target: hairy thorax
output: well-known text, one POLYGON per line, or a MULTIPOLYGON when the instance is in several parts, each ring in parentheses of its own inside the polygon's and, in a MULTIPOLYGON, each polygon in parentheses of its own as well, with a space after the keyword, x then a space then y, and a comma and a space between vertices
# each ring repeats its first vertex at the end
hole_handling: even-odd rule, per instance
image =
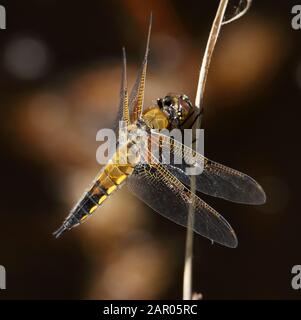
POLYGON ((160 130, 168 128, 169 124, 168 118, 164 112, 157 106, 152 106, 143 113, 143 119, 145 122, 150 128, 160 130))

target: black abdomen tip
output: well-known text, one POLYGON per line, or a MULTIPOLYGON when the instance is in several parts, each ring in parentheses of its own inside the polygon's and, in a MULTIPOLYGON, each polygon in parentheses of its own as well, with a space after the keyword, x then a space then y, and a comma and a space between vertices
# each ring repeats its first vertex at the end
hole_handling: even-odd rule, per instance
POLYGON ((66 225, 62 225, 59 229, 56 230, 53 234, 55 238, 58 238, 68 229, 64 226, 66 225))

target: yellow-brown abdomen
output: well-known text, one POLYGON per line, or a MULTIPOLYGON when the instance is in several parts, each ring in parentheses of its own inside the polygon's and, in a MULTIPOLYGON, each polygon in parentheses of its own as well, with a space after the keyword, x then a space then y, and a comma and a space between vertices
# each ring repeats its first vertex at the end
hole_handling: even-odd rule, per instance
POLYGON ((118 151, 112 158, 107 165, 103 168, 94 181, 92 186, 84 194, 65 220, 61 227, 53 234, 58 238, 64 232, 70 229, 84 221, 88 217, 115 191, 123 184, 129 175, 133 173, 135 164, 131 164, 128 161, 128 149, 130 144, 128 144, 118 149, 118 151), (121 159, 126 159, 125 163, 119 160, 121 159))
POLYGON ((93 185, 84 195, 81 201, 77 204, 72 212, 76 217, 79 222, 83 221, 97 209, 105 200, 125 182, 127 178, 134 171, 134 166, 128 163, 121 163, 120 159, 127 159, 127 153, 128 147, 124 146, 123 148, 119 149, 109 162, 101 171, 94 181, 93 185))

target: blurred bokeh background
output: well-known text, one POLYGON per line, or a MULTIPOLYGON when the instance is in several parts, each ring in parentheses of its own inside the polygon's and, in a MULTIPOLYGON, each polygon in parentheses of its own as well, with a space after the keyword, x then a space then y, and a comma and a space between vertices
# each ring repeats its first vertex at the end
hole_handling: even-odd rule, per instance
MULTIPOLYGON (((96 132, 102 127, 112 127, 118 105, 121 64, 121 48, 124 44, 127 49, 130 85, 134 81, 144 50, 149 13, 153 10, 154 20, 147 85, 146 105, 171 91, 185 93, 194 99, 199 67, 218 1, 155 0, 151 1, 126 0, 122 1, 94 0, 81 1, 36 0, 18 1, 0 1, 7 8, 7 30, 0 30, 0 117, 1 161, 0 264, 7 268, 7 291, 0 291, 0 298, 35 299, 181 299, 185 240, 185 229, 163 218, 131 195, 125 188, 113 196, 87 223, 56 240, 51 235, 99 170, 95 157, 97 147, 96 132)), ((300 293, 291 289, 291 266, 301 264, 300 243, 301 214, 300 207, 299 139, 301 88, 301 31, 294 31, 291 26, 291 1, 254 0, 251 10, 243 19, 224 27, 212 62, 205 101, 205 154, 210 158, 253 176, 266 190, 268 200, 266 205, 259 207, 239 205, 208 197, 202 197, 226 217, 237 232, 240 246, 234 250, 215 245, 200 236, 195 236, 194 290, 202 293, 205 299, 300 298, 300 293)))

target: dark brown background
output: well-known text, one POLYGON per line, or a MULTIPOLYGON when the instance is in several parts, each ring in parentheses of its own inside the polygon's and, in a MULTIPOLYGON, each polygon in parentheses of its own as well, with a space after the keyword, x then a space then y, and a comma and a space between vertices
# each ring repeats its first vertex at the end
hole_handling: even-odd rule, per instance
MULTIPOLYGON (((143 53, 149 13, 153 9, 154 21, 146 100, 148 105, 169 91, 182 92, 194 97, 199 66, 218 1, 104 1, 100 0, 74 1, 0 1, 7 8, 7 31, 0 30, 0 76, 1 184, 0 263, 7 268, 7 291, 0 291, 0 298, 35 299, 133 299, 181 298, 185 235, 185 230, 156 214, 124 190, 114 196, 86 224, 55 241, 51 235, 97 172, 95 135, 98 129, 111 126, 118 103, 121 47, 126 44, 129 64, 129 80, 132 84, 143 53)), ((249 174, 262 184, 268 196, 267 204, 261 207, 243 206, 207 197, 203 197, 230 221, 239 238, 239 248, 232 250, 215 245, 197 235, 195 243, 194 288, 207 299, 300 299, 301 293, 291 290, 291 267, 301 263, 300 244, 301 213, 299 204, 300 198, 299 147, 301 71, 300 44, 301 31, 291 29, 291 10, 293 3, 289 1, 255 0, 247 17, 223 28, 211 67, 205 102, 205 115, 203 121, 206 138, 205 152, 208 157, 249 174)))

